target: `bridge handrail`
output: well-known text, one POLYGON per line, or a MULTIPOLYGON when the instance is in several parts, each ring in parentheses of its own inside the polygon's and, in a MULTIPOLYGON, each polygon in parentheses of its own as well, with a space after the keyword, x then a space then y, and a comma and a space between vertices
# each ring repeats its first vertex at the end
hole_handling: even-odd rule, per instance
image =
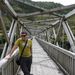
POLYGON ((0 75, 15 75, 17 71, 18 67, 16 63, 15 62, 15 58, 18 53, 18 50, 20 49, 16 49, 13 54, 12 54, 10 59, 9 59, 6 57, 1 60, 0 61, 0 75), (9 70, 9 71, 8 72, 8 70, 9 70))
POLYGON ((37 38, 36 37, 37 40, 44 49, 48 54, 58 65, 67 75, 75 75, 75 70, 74 72, 75 68, 75 53, 72 52, 64 49, 52 44, 45 41, 41 39, 37 38))
POLYGON ((59 51, 69 56, 70 56, 75 59, 75 53, 72 52, 64 49, 51 43, 49 42, 47 42, 43 40, 39 39, 40 40, 46 44, 51 46, 58 50, 59 51))
POLYGON ((19 49, 15 50, 13 54, 11 55, 11 59, 10 60, 6 58, 6 57, 1 60, 0 61, 0 70, 7 62, 11 62, 9 61, 11 60, 17 55, 18 51, 18 50, 19 49))

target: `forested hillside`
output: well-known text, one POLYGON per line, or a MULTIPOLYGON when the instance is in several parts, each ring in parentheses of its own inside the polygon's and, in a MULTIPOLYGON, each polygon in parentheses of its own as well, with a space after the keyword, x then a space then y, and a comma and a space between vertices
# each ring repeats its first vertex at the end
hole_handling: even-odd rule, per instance
POLYGON ((49 9, 59 7, 63 6, 63 5, 59 3, 49 2, 40 2, 42 1, 38 2, 35 2, 31 0, 22 0, 25 1, 30 2, 34 5, 36 5, 40 7, 42 7, 46 9, 49 9))
POLYGON ((40 7, 44 7, 42 8, 49 9, 59 7, 64 6, 58 3, 50 2, 31 2, 34 4, 39 6, 40 7))
MULTIPOLYGON (((62 7, 63 5, 58 3, 50 2, 36 2, 29 0, 22 0, 24 3, 25 1, 33 5, 35 5, 46 9, 50 9, 58 7, 62 7)), ((13 1, 12 6, 14 7, 15 11, 19 12, 23 11, 21 12, 27 12, 28 14, 28 9, 30 9, 29 12, 32 12, 30 11, 34 12, 32 8, 28 6, 18 2, 15 1, 17 0, 13 1), (32 9, 32 10, 31 11, 31 9, 32 9)), ((35 10, 36 10, 36 9, 35 8, 35 10)))

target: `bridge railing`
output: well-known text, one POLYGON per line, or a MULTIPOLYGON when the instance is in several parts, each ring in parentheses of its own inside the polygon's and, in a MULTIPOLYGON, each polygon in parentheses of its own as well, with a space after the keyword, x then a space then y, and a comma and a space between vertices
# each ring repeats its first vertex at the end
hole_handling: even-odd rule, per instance
POLYGON ((6 59, 5 55, 6 57, 6 53, 7 54, 10 52, 14 42, 17 37, 20 36, 21 27, 22 27, 17 18, 16 14, 10 5, 7 0, 3 0, 5 1, 3 2, 5 5, 6 6, 1 8, 3 9, 4 8, 9 11, 10 14, 12 18, 12 22, 10 26, 10 29, 7 35, 7 32, 6 27, 4 23, 2 14, 2 10, 0 10, 1 11, 0 14, 0 22, 2 29, 4 36, 5 34, 6 43, 5 43, 3 51, 1 56, 0 63, 0 75, 15 75, 19 66, 15 63, 15 58, 17 54, 17 49, 16 52, 14 52, 11 58, 9 59, 11 60, 6 59))
MULTIPOLYGON (((23 25, 24 28, 27 28, 19 21, 19 17, 20 19, 21 15, 19 15, 14 11, 12 7, 9 3, 8 0, 1 0, 0 3, 1 7, 0 8, 2 12, 2 10, 8 10, 8 11, 13 19, 12 24, 10 31, 9 36, 7 35, 6 30, 5 28, 3 23, 2 16, 1 12, 0 11, 0 19, 1 23, 0 21, 1 26, 3 26, 4 28, 3 28, 5 36, 7 41, 4 47, 3 53, 2 54, 2 58, 1 56, 2 60, 0 62, 0 70, 1 74, 0 75, 15 75, 15 73, 17 69, 16 64, 14 60, 14 58, 17 56, 13 55, 10 60, 8 60, 5 58, 4 58, 9 51, 11 50, 13 43, 16 32, 21 26, 18 28, 18 23, 22 25, 23 25)), ((49 55, 51 57, 54 59, 55 59, 56 62, 60 64, 65 72, 67 72, 67 75, 69 74, 70 75, 75 75, 75 70, 74 72, 75 66, 75 54, 71 52, 56 46, 50 43, 48 43, 44 41, 38 39, 39 42, 43 47, 49 55)), ((51 25, 53 26, 60 22, 60 25, 62 23, 64 29, 68 37, 68 39, 71 45, 74 52, 75 48, 74 41, 72 40, 75 40, 74 36, 73 36, 69 27, 68 26, 67 22, 65 20, 72 15, 73 15, 75 14, 75 10, 71 12, 65 16, 61 16, 60 15, 61 19, 60 21, 58 20, 54 23, 51 25), (61 18, 63 17, 64 17, 66 18, 61 18)), ((58 8, 46 11, 42 9, 42 10, 46 12, 36 12, 28 14, 26 14, 22 15, 22 17, 35 15, 44 14, 50 13, 62 10, 71 8, 75 8, 75 5, 72 6, 64 7, 60 9, 58 8)), ((59 32, 58 30, 57 37, 58 37, 59 32)), ((55 38, 56 43, 57 42, 57 38, 55 38)), ((47 31, 50 27, 46 29, 47 31)), ((45 31, 44 29, 43 33, 45 31)), ((40 7, 39 9, 41 10, 40 7)), ((47 32, 46 35, 47 37, 47 32)), ((36 8, 38 8, 37 6, 36 8)), ((60 27, 59 28, 60 30, 60 27)), ((18 32, 19 34, 19 31, 18 32)))
POLYGON ((18 66, 17 65, 15 62, 15 58, 18 52, 18 48, 17 50, 15 50, 10 59, 11 60, 6 59, 8 58, 6 57, 1 60, 0 61, 0 75, 15 75, 17 71, 18 66))
POLYGON ((52 44, 40 39, 36 38, 41 45, 48 54, 58 65, 63 71, 66 75, 75 75, 75 70, 74 72, 75 68, 75 53, 72 52, 64 49, 52 44))
POLYGON ((15 63, 15 59, 17 55, 18 51, 16 49, 15 52, 11 55, 13 56, 9 59, 11 60, 6 59, 6 55, 10 52, 13 46, 15 40, 20 36, 20 32, 26 29, 27 30, 24 26, 22 22, 21 22, 17 16, 17 14, 9 3, 8 0, 2 0, 1 2, 0 0, 1 3, 0 4, 3 6, 0 8, 0 24, 2 28, 2 30, 6 40, 6 43, 5 43, 3 51, 1 56, 0 63, 0 75, 15 75, 17 71, 19 66, 15 63), (6 10, 7 10, 10 15, 12 19, 12 24, 11 22, 10 28, 8 32, 8 33, 7 35, 6 25, 4 23, 2 14, 2 10, 1 9, 6 10))

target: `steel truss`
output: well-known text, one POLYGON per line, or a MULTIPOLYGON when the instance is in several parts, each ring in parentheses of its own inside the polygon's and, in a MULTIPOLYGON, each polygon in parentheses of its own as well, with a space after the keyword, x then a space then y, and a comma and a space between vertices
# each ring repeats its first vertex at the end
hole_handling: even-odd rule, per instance
MULTIPOLYGON (((25 30, 31 35, 34 35, 40 37, 42 39, 47 40, 45 41, 50 42, 54 44, 59 46, 59 42, 58 39, 62 36, 60 35, 64 36, 61 34, 65 33, 69 42, 71 47, 71 51, 74 52, 75 52, 75 38, 69 26, 67 19, 72 16, 75 15, 75 5, 73 5, 62 7, 51 9, 49 10, 45 9, 35 6, 31 5, 30 3, 26 3, 25 1, 25 5, 26 4, 33 7, 34 8, 35 8, 39 11, 37 12, 36 12, 25 14, 26 13, 22 14, 24 13, 20 14, 16 13, 12 7, 9 3, 8 0, 3 0, 1 1, 0 2, 1 6, 0 7, 0 25, 2 29, 3 33, 5 36, 6 41, 3 51, 1 58, 2 59, 7 55, 5 54, 9 53, 13 45, 14 39, 18 39, 16 38, 20 36, 16 36, 21 34, 19 33, 24 30, 25 30), (38 30, 38 27, 37 27, 33 29, 34 26, 32 24, 35 23, 33 24, 40 22, 40 23, 42 22, 46 22, 44 21, 48 22, 48 21, 50 22, 50 20, 46 21, 48 20, 42 20, 30 22, 24 23, 26 22, 20 21, 20 17, 21 18, 29 16, 36 16, 41 14, 51 14, 56 16, 59 18, 54 22, 52 23, 46 23, 51 25, 48 25, 48 27, 41 28, 41 29, 39 28, 38 30), (7 10, 13 19, 12 20, 11 26, 8 35, 5 27, 5 26, 3 22, 2 15, 2 11, 5 11, 5 9, 7 10), (74 9, 65 15, 61 15, 54 12, 61 11, 65 10, 66 9, 74 9), (30 27, 30 29, 24 24, 29 24, 27 23, 31 23, 31 24, 32 30, 30 27), (39 29, 40 29, 40 31, 39 33, 39 29), (33 30, 33 34, 32 33, 33 30)), ((6 70, 7 72, 9 68, 12 67, 11 69, 13 70, 12 63, 14 62, 13 58, 14 58, 12 55, 12 61, 10 63, 12 64, 5 66, 3 65, 8 64, 8 61, 4 60, 0 61, 3 63, 1 64, 0 65, 0 70, 2 71, 2 75, 12 75, 14 74, 10 74, 13 72, 5 74, 4 73, 6 70)), ((14 69, 16 70, 15 67, 14 69)), ((15 72, 14 73, 15 75, 15 72)))

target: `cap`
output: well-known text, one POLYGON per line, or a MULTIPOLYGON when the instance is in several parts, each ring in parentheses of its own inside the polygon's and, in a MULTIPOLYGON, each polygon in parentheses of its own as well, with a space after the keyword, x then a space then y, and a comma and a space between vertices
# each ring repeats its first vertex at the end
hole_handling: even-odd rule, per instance
POLYGON ((21 35, 27 35, 27 32, 21 32, 21 35))

